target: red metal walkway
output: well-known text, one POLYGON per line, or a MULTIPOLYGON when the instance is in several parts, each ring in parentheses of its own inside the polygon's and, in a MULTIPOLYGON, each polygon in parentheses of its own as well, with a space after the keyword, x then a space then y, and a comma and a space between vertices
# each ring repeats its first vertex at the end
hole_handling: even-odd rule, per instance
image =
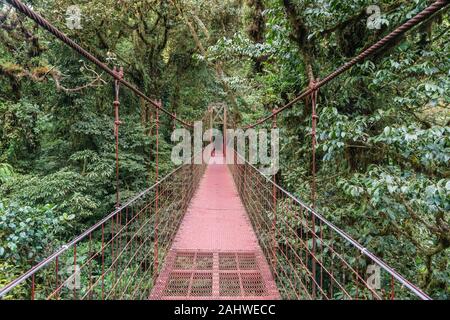
POLYGON ((207 168, 204 176, 182 222, 155 286, 149 299, 279 299, 279 294, 267 263, 237 191, 230 172, 226 164, 211 164, 207 168))

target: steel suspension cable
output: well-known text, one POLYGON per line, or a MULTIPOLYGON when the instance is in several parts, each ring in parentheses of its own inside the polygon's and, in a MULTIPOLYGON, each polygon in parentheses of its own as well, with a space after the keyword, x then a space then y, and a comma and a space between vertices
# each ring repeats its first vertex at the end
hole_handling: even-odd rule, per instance
POLYGON ((160 110, 164 113, 185 126, 189 128, 193 127, 191 124, 177 117, 176 115, 165 109, 155 101, 148 97, 142 92, 130 83, 122 78, 115 72, 105 64, 58 29, 43 17, 18 0, 6 0, 8 3, 20 12, 24 14, 64 43, 104 71, 116 80, 128 88, 138 96, 150 103, 154 107, 160 110))
POLYGON ((321 80, 315 83, 313 87, 306 89, 299 95, 281 108, 279 108, 271 114, 244 128, 252 128, 267 121, 276 115, 291 107, 298 102, 340 75, 358 63, 363 61, 373 54, 377 52, 387 44, 395 39, 399 36, 402 35, 417 25, 426 20, 434 14, 445 7, 450 3, 450 0, 437 0, 437 1, 397 28, 348 62, 344 64, 328 75, 321 80))

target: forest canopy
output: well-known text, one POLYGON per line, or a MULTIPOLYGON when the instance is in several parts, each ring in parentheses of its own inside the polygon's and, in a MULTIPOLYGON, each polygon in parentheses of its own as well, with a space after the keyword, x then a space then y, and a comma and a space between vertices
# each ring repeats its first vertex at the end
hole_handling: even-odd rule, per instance
MULTIPOLYGON (((311 79, 324 77, 433 2, 426 0, 220 0, 104 0, 100 1, 32 0, 25 2, 110 67, 123 66, 125 78, 151 98, 161 100, 165 108, 183 119, 193 121, 201 119, 211 103, 227 103, 233 123, 238 127, 253 123, 290 101, 307 87, 311 79), (367 7, 376 4, 383 20, 377 28, 369 27, 367 7), (67 7, 79 6, 81 17, 79 29, 69 27, 67 7)), ((326 217, 434 298, 449 299, 450 195, 450 39, 448 10, 442 10, 324 87, 318 92, 317 153, 317 208, 326 217)), ((24 16, 2 1, 0 13, 0 287, 10 282, 55 249, 109 213, 115 206, 115 152, 112 80, 107 75, 24 16)), ((120 187, 124 200, 138 193, 155 179, 155 109, 126 89, 121 89, 120 187)), ((279 184, 306 202, 310 201, 311 163, 311 109, 302 101, 277 117, 280 134, 280 170, 276 177, 279 184)), ((159 150, 161 177, 173 167, 170 158, 172 119, 161 114, 159 150)))

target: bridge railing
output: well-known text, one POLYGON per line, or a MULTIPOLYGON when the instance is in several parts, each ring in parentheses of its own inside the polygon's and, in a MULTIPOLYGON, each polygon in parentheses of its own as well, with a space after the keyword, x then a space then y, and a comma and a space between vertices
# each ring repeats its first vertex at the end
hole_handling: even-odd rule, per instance
POLYGON ((204 172, 205 165, 186 164, 179 167, 148 189, 133 198, 67 244, 62 247, 17 279, 0 289, 0 298, 7 299, 147 299, 161 268, 161 264, 171 244, 183 216, 204 172))
POLYGON ((264 175, 254 166, 235 153, 235 164, 229 166, 239 193, 264 253, 270 266, 280 294, 283 299, 390 299, 429 299, 429 297, 372 253, 320 214, 275 183, 271 178, 264 175), (236 163, 239 157, 242 164, 236 163))

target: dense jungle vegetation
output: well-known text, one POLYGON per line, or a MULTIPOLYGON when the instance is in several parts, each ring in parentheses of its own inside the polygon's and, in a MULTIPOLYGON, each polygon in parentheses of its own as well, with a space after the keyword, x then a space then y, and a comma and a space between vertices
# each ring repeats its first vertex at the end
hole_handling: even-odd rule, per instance
MULTIPOLYGON (((291 100, 309 84, 308 69, 318 78, 323 77, 434 1, 423 0, 165 0, 76 0, 31 0, 25 1, 59 28, 110 66, 123 66, 126 78, 150 97, 162 100, 165 107, 182 118, 193 121, 201 118, 210 103, 223 102, 228 104, 233 121, 238 125, 251 123, 291 100), (380 29, 368 28, 366 8, 373 4, 379 5, 384 20, 380 29), (66 24, 66 8, 77 4, 82 12, 81 29, 70 29, 66 24)), ((450 125, 450 23, 448 10, 435 15, 408 34, 320 90, 318 99, 317 200, 320 212, 436 299, 450 299, 449 247, 450 243, 450 125)), ((65 242, 111 211, 115 200, 115 173, 113 91, 111 79, 28 19, 2 3, 0 14, 0 288, 51 252, 54 244, 65 242)), ((120 178, 123 197, 127 198, 145 188, 154 178, 154 110, 124 88, 121 92, 120 178)), ((279 183, 305 201, 309 202, 311 174, 311 109, 301 102, 277 118, 281 134, 279 183)), ((162 175, 170 169, 170 136, 173 122, 162 115, 160 157, 162 175)))

